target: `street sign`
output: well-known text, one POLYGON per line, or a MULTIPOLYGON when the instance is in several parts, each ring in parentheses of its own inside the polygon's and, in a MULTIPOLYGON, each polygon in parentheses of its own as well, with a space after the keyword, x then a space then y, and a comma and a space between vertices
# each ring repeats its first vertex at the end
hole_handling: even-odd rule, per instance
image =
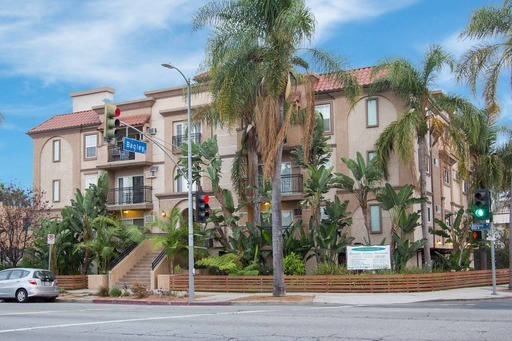
POLYGON ((123 139, 123 150, 142 154, 146 154, 147 148, 147 143, 142 141, 137 140, 125 137, 123 139))
POLYGON ((489 229, 489 223, 474 223, 472 224, 471 225, 471 231, 476 231, 485 230, 489 229))
POLYGON ((51 245, 55 244, 55 234, 48 234, 47 237, 47 244, 51 245))

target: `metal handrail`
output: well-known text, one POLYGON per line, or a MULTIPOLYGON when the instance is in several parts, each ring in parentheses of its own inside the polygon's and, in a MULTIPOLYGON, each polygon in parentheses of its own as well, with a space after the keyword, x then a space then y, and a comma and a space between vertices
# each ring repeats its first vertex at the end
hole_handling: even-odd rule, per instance
POLYGON ((115 260, 111 262, 109 266, 109 270, 111 270, 125 258, 133 251, 138 244, 139 243, 134 242, 119 255, 115 260))
POLYGON ((165 250, 162 250, 152 263, 152 269, 153 271, 156 267, 162 260, 165 256, 166 255, 165 250))

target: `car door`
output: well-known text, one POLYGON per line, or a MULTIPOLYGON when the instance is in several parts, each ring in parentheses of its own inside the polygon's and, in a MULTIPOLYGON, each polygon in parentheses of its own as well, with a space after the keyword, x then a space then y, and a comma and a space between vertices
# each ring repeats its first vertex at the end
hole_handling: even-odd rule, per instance
POLYGON ((8 282, 7 278, 8 278, 11 271, 12 270, 2 270, 4 271, 0 271, 0 297, 6 297, 7 295, 7 286, 8 282))
POLYGON ((16 290, 22 286, 21 282, 23 277, 25 277, 27 271, 20 269, 12 269, 8 277, 5 282, 5 292, 8 298, 9 297, 15 297, 16 290))

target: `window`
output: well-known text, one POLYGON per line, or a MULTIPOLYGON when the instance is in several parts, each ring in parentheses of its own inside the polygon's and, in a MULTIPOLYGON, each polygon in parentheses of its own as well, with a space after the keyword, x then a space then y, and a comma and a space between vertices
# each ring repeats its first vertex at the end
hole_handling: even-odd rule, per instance
POLYGON ((433 162, 434 166, 439 167, 438 159, 434 157, 433 160, 433 162))
POLYGON ((59 202, 60 200, 60 180, 53 180, 53 184, 52 189, 53 193, 52 194, 52 198, 53 202, 59 202))
POLYGON ((468 189, 468 186, 465 180, 463 180, 462 183, 462 189, 463 193, 467 193, 468 189))
POLYGON ((380 205, 370 205, 370 218, 371 232, 374 233, 380 233, 382 232, 381 221, 381 209, 380 205))
POLYGON ((93 184, 93 185, 97 185, 98 179, 97 175, 95 174, 93 175, 85 175, 84 183, 84 187, 85 189, 89 188, 89 186, 93 184))
POLYGON ((445 222, 446 226, 450 227, 451 225, 451 215, 450 213, 446 213, 445 216, 445 222))
POLYGON ((53 140, 53 162, 59 162, 61 161, 60 150, 60 140, 53 140))
POLYGON ((332 131, 331 122, 331 105, 329 104, 321 104, 323 105, 319 105, 315 106, 315 110, 321 114, 323 118, 324 124, 324 132, 330 132, 332 131))
POLYGON ((430 224, 431 220, 431 209, 428 205, 427 207, 427 220, 430 224))
POLYGON ((145 202, 144 183, 143 176, 131 176, 127 177, 118 177, 117 199, 119 204, 134 204, 141 203, 145 202))
POLYGON ((436 213, 440 213, 441 211, 441 206, 439 205, 435 205, 435 211, 436 213))
POLYGON ((446 185, 449 185, 450 183, 450 174, 448 170, 446 169, 444 169, 443 172, 443 180, 446 185))
MULTIPOLYGON (((183 192, 188 192, 188 185, 187 176, 179 176, 176 180, 176 192, 182 193, 183 192)), ((193 192, 197 190, 197 186, 196 182, 193 182, 192 188, 193 192)))
POLYGON ((374 98, 373 99, 369 99, 366 101, 367 127, 374 127, 378 126, 378 111, 377 100, 378 99, 374 98))
POLYGON ((93 135, 86 135, 85 138, 85 158, 94 158, 96 157, 97 147, 97 135, 95 134, 93 135))
POLYGON ((367 162, 368 162, 372 161, 375 157, 375 151, 368 151, 367 154, 367 162))
POLYGON ((282 213, 282 227, 285 229, 287 229, 292 225, 293 221, 293 211, 283 210, 282 213))

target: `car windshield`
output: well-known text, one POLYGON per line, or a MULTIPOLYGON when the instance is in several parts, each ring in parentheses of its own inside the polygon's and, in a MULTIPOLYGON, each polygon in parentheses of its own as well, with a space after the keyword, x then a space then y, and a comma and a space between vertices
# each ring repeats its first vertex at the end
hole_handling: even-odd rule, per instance
POLYGON ((52 272, 48 271, 35 271, 34 274, 34 278, 45 280, 53 281, 54 280, 54 276, 52 272))

